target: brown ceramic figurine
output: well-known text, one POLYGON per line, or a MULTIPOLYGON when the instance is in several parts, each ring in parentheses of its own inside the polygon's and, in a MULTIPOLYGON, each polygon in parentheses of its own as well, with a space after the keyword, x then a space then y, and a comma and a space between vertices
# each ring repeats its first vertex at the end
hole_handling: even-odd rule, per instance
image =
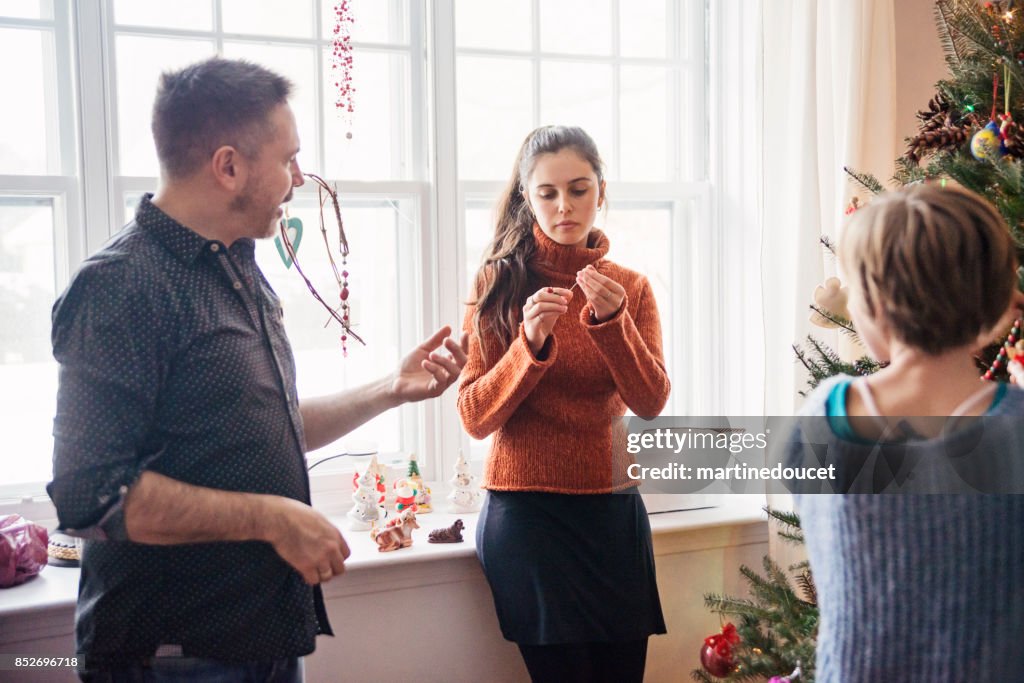
POLYGON ((428 534, 428 543, 456 543, 463 542, 462 532, 464 525, 462 519, 457 519, 454 524, 447 528, 433 530, 428 534))
POLYGON ((371 530, 371 537, 377 542, 379 552, 386 552, 412 546, 412 531, 419 528, 414 509, 406 509, 397 518, 393 520, 382 530, 377 530, 374 526, 371 530))

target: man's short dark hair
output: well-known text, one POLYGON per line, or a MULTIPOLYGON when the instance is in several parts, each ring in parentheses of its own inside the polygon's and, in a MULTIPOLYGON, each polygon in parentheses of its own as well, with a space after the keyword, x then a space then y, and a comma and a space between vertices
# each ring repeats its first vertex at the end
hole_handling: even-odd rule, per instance
POLYGON ((176 71, 163 73, 159 82, 152 117, 152 130, 161 167, 165 174, 173 178, 187 177, 208 160, 215 150, 224 145, 233 146, 247 156, 256 157, 269 129, 269 114, 275 107, 286 102, 293 86, 288 79, 250 62, 214 57, 176 71))

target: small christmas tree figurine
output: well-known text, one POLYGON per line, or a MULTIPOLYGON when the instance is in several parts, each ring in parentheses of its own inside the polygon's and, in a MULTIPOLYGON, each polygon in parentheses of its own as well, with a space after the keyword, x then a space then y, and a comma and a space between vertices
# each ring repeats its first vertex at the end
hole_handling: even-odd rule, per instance
POLYGON ((371 529, 375 523, 382 519, 384 515, 378 501, 377 483, 379 475, 371 464, 361 476, 357 478, 357 487, 353 495, 354 507, 348 512, 349 526, 352 530, 362 531, 371 529))
POLYGON ((478 511, 480 507, 480 492, 474 483, 476 478, 470 474, 468 465, 461 452, 455 468, 455 475, 449 481, 452 487, 452 491, 447 497, 451 504, 450 511, 459 514, 478 511))
MULTIPOLYGON (((364 475, 372 477, 375 483, 373 487, 377 492, 377 502, 379 506, 384 504, 386 491, 385 482, 385 469, 378 462, 375 454, 371 460, 364 475)), ((358 490, 360 477, 357 471, 353 476, 353 491, 358 490)))
POLYGON ((423 514, 432 512, 430 487, 426 486, 421 477, 415 453, 410 454, 407 476, 407 480, 415 491, 415 505, 417 510, 417 514, 423 514))
POLYGON ((410 453, 407 474, 409 478, 414 478, 419 479, 421 476, 418 466, 417 458, 415 453, 410 453))

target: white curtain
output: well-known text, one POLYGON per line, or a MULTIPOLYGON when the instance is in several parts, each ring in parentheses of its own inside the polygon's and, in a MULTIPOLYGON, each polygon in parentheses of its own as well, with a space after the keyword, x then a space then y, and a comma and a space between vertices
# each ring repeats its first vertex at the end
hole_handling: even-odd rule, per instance
POLYGON ((791 344, 802 344, 809 332, 835 347, 838 335, 810 326, 808 306, 815 286, 834 273, 834 265, 819 245, 819 235, 838 238, 848 200, 855 191, 843 171, 844 166, 873 173, 884 182, 891 176, 898 151, 895 147, 896 91, 894 0, 763 0, 762 9, 763 163, 764 172, 761 272, 765 341, 765 415, 790 415, 799 403, 798 391, 805 389, 805 373, 792 356, 791 344))
MULTIPOLYGON (((793 343, 801 344, 810 332, 836 349, 839 335, 810 325, 808 308, 814 287, 835 272, 835 264, 819 244, 820 234, 837 240, 848 200, 855 192, 842 167, 873 173, 884 182, 892 175, 893 161, 897 156, 895 126, 896 117, 894 0, 763 0, 762 9, 763 165, 764 169, 761 265, 765 342, 765 415, 789 415, 799 404, 798 392, 806 387, 806 375, 790 348, 793 343)), ((805 552, 771 533, 768 552, 784 567, 804 559, 805 552)), ((792 509, 789 495, 768 495, 768 504, 778 509, 792 509)))

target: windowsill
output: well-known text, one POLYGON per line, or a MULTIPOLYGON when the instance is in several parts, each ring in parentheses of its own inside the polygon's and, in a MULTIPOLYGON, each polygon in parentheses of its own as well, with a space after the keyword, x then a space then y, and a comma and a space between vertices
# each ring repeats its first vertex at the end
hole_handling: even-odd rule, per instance
MULTIPOLYGON (((414 544, 409 548, 381 553, 367 531, 350 531, 345 518, 332 516, 331 520, 341 529, 352 551, 345 576, 325 584, 325 597, 329 599, 346 595, 370 582, 393 581, 400 575, 403 583, 430 584, 436 572, 454 567, 441 567, 436 563, 446 561, 458 564, 465 559, 475 564, 475 537, 478 513, 460 514, 434 512, 418 516, 420 528, 414 532, 414 544), (464 520, 463 543, 449 544, 431 544, 426 541, 430 530, 450 526, 458 517, 464 520), (417 576, 410 577, 410 567, 417 576)), ((767 539, 766 516, 761 508, 763 496, 730 496, 722 506, 699 509, 651 514, 650 518, 656 554, 677 552, 693 545, 698 537, 700 547, 713 547, 767 539), (743 530, 739 537, 734 532, 737 528, 743 530)), ((24 615, 73 610, 78 594, 79 568, 48 566, 36 577, 18 587, 0 590, 0 623, 24 615)))

